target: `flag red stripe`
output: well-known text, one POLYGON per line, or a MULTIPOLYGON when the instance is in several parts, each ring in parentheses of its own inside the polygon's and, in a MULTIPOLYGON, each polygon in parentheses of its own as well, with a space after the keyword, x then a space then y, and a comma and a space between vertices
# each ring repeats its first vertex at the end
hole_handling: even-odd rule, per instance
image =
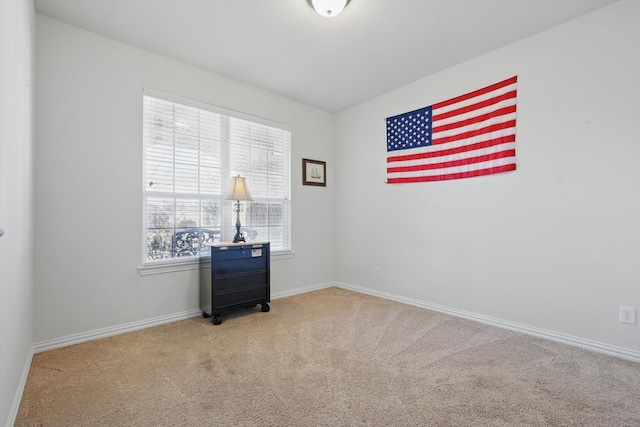
POLYGON ((451 161, 432 164, 426 164, 407 166, 393 167, 387 168, 387 173, 402 172, 413 172, 423 170, 429 170, 460 166, 468 164, 472 164, 508 157, 515 157, 515 149, 510 149, 499 152, 480 156, 472 157, 451 161))
MULTIPOLYGON (((515 90, 474 104, 473 104, 454 110, 449 111, 440 113, 434 113, 432 117, 433 122, 434 122, 470 112, 478 109, 487 107, 509 99, 515 99, 517 94, 515 90)), ((435 108, 432 110, 435 111, 435 108)))
MULTIPOLYGON (((488 133, 510 128, 515 128, 515 120, 511 120, 503 123, 499 123, 459 134, 453 135, 447 137, 435 138, 432 141, 432 146, 434 145, 447 143, 453 141, 457 141, 488 133)), ((434 133, 438 131, 434 127, 434 133)))
POLYGON ((454 98, 432 105, 433 109, 440 108, 481 95, 501 88, 515 83, 517 82, 517 76, 505 80, 478 90, 454 98))
POLYGON ((498 173, 516 170, 516 164, 509 164, 501 166, 478 170, 448 174, 433 176, 424 176, 401 178, 392 178, 388 179, 388 183, 402 183, 417 182, 438 181, 455 179, 473 177, 498 173))
POLYGON ((387 157, 387 163, 393 162, 416 160, 460 153, 489 147, 511 142, 515 142, 515 135, 508 135, 497 138, 472 144, 459 147, 436 151, 430 151, 428 152, 410 155, 387 157))
POLYGON ((516 107, 514 104, 513 106, 509 106, 496 110, 490 112, 479 116, 473 117, 460 121, 434 127, 434 132, 439 132, 457 128, 465 126, 475 123, 482 122, 486 120, 504 115, 510 114, 516 112, 516 107))

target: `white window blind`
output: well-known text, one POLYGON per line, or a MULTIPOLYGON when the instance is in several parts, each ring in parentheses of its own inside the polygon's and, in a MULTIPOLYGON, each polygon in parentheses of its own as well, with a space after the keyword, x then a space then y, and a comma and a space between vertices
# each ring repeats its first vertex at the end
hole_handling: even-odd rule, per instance
POLYGON ((202 103, 146 89, 143 98, 143 114, 144 176, 143 257, 144 264, 201 256, 204 243, 231 241, 235 232, 235 213, 231 201, 223 200, 231 176, 245 176, 254 201, 242 203, 241 220, 243 232, 248 241, 270 241, 272 253, 291 251, 290 224, 290 131, 287 126, 202 103))

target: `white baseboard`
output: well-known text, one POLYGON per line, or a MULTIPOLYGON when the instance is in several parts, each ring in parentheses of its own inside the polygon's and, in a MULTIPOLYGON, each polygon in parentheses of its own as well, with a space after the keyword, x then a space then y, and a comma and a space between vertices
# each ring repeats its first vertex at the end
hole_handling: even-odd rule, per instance
POLYGON ((33 355, 32 351, 28 356, 25 362, 19 384, 11 406, 10 411, 6 420, 6 427, 13 427, 15 423, 17 417, 20 404, 25 387, 32 361, 33 355))
POLYGON ((305 293, 313 291, 327 288, 335 286, 338 286, 336 282, 327 282, 323 283, 317 284, 298 288, 287 291, 276 292, 271 294, 271 299, 277 299, 305 293))
POLYGON ((34 344, 34 353, 38 353, 58 348, 81 343, 143 329, 180 320, 181 320, 203 315, 200 309, 195 309, 187 311, 124 324, 95 330, 53 339, 39 342, 34 344))
MULTIPOLYGON (((415 299, 340 282, 326 282, 318 284, 297 288, 291 290, 272 293, 271 298, 272 300, 323 289, 334 286, 399 302, 459 317, 501 328, 515 331, 542 338, 633 361, 640 362, 640 352, 599 342, 503 320, 447 307, 415 299)), ((40 342, 34 344, 34 353, 37 353, 57 348, 103 338, 202 315, 202 310, 211 309, 207 307, 125 324, 40 342)))
POLYGON ((640 363, 640 352, 633 350, 615 346, 586 339, 517 323, 442 306, 415 299, 340 282, 334 282, 334 286, 391 300, 435 311, 501 328, 523 333, 541 338, 550 340, 600 353, 625 359, 640 363))

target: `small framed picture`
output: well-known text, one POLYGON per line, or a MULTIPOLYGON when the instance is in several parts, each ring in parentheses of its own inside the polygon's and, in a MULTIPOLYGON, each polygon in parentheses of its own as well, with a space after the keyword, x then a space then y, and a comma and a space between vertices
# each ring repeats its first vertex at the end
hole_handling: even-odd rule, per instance
POLYGON ((302 159, 303 185, 326 186, 326 162, 322 161, 313 160, 307 159, 302 159))

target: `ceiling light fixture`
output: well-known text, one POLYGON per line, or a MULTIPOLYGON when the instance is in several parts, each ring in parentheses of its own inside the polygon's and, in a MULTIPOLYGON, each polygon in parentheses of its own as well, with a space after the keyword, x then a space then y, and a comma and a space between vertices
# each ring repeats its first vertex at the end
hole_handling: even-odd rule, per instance
POLYGON ((337 15, 349 4, 350 0, 307 0, 310 6, 312 6, 318 14, 324 17, 333 17, 337 15))

